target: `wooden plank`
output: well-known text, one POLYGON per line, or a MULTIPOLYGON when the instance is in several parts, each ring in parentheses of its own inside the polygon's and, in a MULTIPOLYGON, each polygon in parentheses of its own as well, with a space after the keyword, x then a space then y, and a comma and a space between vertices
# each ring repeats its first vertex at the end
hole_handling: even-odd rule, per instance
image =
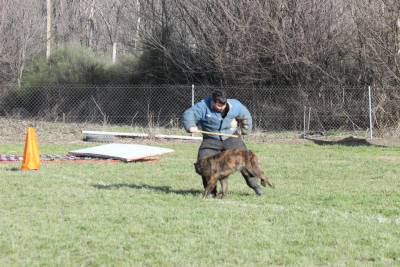
POLYGON ((216 132, 212 132, 199 130, 198 132, 206 135, 215 136, 219 136, 232 137, 237 138, 241 137, 239 135, 229 134, 216 132))
POLYGON ((130 137, 147 137, 150 135, 143 133, 135 133, 117 132, 116 132, 98 131, 82 131, 82 134, 101 135, 113 136, 130 137))
MULTIPOLYGON (((151 137, 151 135, 143 133, 135 133, 117 132, 97 131, 82 131, 82 134, 87 135, 109 136, 124 137, 136 137, 147 138, 151 137)), ((191 140, 202 140, 202 137, 185 136, 177 135, 171 135, 157 134, 152 137, 166 139, 172 139, 191 140)))
POLYGON ((172 135, 168 135, 158 134, 154 136, 157 138, 174 139, 191 140, 200 140, 200 141, 204 138, 200 137, 190 136, 172 135))

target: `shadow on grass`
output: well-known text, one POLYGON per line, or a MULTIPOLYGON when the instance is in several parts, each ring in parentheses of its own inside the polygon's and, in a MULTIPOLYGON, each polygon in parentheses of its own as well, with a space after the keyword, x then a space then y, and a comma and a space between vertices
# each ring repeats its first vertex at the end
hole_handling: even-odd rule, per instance
MULTIPOLYGON (((205 191, 201 190, 192 189, 186 190, 179 190, 173 189, 169 186, 157 186, 145 184, 131 184, 122 183, 118 184, 111 184, 107 185, 99 184, 92 184, 92 186, 98 189, 106 190, 110 190, 124 188, 139 189, 146 189, 164 193, 167 194, 190 195, 197 196, 202 193, 205 191)), ((248 196, 252 194, 246 193, 236 193, 236 194, 244 196, 248 196)))
POLYGON ((14 172, 21 171, 21 169, 17 167, 13 167, 9 168, 6 168, 6 171, 13 171, 14 172))
POLYGON ((351 136, 338 140, 323 140, 319 139, 307 138, 306 139, 313 142, 318 145, 335 145, 354 146, 370 146, 381 147, 385 147, 385 146, 373 144, 368 142, 366 139, 358 138, 356 138, 351 136))
POLYGON ((188 195, 197 195, 203 192, 204 191, 192 189, 188 190, 177 190, 173 189, 169 186, 157 186, 145 184, 128 184, 122 183, 120 184, 112 184, 108 185, 94 184, 92 186, 98 189, 103 189, 108 190, 124 188, 139 189, 146 189, 151 190, 168 194, 173 193, 173 194, 188 195))

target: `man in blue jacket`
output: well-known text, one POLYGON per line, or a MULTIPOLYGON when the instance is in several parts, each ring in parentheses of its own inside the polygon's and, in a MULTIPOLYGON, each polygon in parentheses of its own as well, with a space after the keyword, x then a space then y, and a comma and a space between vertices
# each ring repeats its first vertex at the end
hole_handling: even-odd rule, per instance
MULTIPOLYGON (((252 118, 250 113, 246 107, 239 101, 235 99, 227 99, 224 92, 217 90, 208 97, 197 103, 183 113, 183 124, 186 130, 191 133, 199 132, 198 125, 204 131, 225 134, 237 134, 238 130, 238 122, 241 123, 241 134, 247 134, 247 129, 252 130, 252 118)), ((225 150, 238 148, 246 150, 246 146, 241 138, 235 137, 220 136, 203 134, 203 140, 199 148, 198 155, 198 160, 217 154, 225 150)), ((247 179, 244 175, 247 185, 253 189, 257 195, 262 195, 262 187, 258 184, 258 180, 255 176, 247 179)), ((202 177, 204 189, 207 185, 206 177, 202 177)), ((215 196, 217 191, 215 187, 212 191, 212 195, 215 196)))

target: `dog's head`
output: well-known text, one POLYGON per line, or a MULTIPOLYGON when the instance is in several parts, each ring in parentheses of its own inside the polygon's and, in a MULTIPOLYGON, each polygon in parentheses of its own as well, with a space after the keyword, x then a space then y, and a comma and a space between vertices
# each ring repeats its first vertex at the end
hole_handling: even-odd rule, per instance
POLYGON ((200 159, 202 160, 198 160, 194 165, 196 173, 202 176, 209 176, 211 171, 210 164, 208 159, 200 159))
POLYGON ((197 174, 202 175, 202 166, 201 161, 198 161, 194 163, 195 170, 197 174))

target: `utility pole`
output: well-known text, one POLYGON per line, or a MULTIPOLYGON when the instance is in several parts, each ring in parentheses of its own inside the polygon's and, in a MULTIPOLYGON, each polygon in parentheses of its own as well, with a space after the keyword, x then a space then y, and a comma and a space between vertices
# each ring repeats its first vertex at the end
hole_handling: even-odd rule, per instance
POLYGON ((52 31, 51 32, 52 26, 52 0, 47 0, 47 43, 46 56, 47 60, 49 60, 51 53, 51 43, 52 35, 51 37, 52 31))

